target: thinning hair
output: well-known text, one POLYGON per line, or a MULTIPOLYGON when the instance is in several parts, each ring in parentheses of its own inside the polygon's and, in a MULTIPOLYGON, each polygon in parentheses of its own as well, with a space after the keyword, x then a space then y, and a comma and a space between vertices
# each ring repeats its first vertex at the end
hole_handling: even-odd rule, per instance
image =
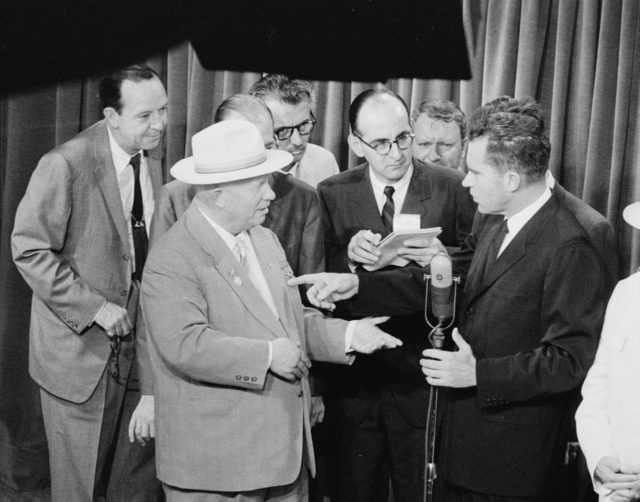
POLYGON ((539 120, 529 115, 513 112, 498 112, 490 115, 483 124, 475 129, 472 138, 470 134, 470 140, 487 137, 487 144, 485 156, 487 163, 503 173, 509 170, 513 170, 523 175, 530 181, 539 181, 543 178, 548 168, 550 149, 550 141, 540 128, 539 120))
POLYGON ((99 87, 98 98, 102 109, 109 107, 113 108, 116 112, 120 113, 122 108, 121 95, 121 91, 122 83, 126 80, 137 82, 144 80, 150 80, 154 78, 160 79, 159 74, 152 68, 146 64, 135 64, 124 67, 102 77, 99 83, 99 87))
POLYGON ((418 119, 423 114, 432 119, 448 123, 454 122, 459 126, 461 140, 465 139, 467 131, 467 123, 465 114, 457 105, 450 101, 446 100, 424 100, 414 110, 411 117, 414 124, 418 119))
POLYGON ((251 95, 263 99, 267 97, 272 97, 286 104, 295 105, 305 102, 312 104, 314 96, 311 84, 307 80, 291 79, 285 75, 279 74, 266 74, 262 78, 255 82, 248 92, 251 95))
POLYGON ((355 134, 358 130, 358 118, 361 110, 365 103, 372 99, 382 96, 388 96, 397 99, 402 105, 406 111, 407 116, 407 120, 409 120, 410 114, 407 104, 398 94, 393 91, 386 88, 372 88, 364 91, 357 96, 352 102, 349 109, 349 122, 351 130, 355 134))
POLYGON ((229 118, 232 113, 237 113, 243 116, 244 118, 253 123, 265 121, 273 123, 272 115, 269 109, 262 100, 248 94, 236 94, 224 99, 215 112, 214 124, 229 118))

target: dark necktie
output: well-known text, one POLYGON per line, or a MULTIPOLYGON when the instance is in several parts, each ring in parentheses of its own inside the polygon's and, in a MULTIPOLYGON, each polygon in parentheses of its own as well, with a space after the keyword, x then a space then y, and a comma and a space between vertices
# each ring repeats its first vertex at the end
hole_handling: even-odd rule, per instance
POLYGON ((382 217, 382 221, 386 229, 389 233, 393 232, 393 221, 395 209, 394 202, 392 197, 395 191, 394 187, 390 186, 385 186, 384 190, 384 194, 386 197, 386 201, 383 207, 381 217, 382 217))
POLYGON ((485 266, 484 274, 485 278, 491 268, 495 263, 498 257, 498 254, 503 243, 505 238, 509 231, 506 217, 502 222, 498 228, 497 232, 495 234, 489 247, 487 259, 485 266))
POLYGON ((130 163, 133 168, 134 176, 134 197, 131 215, 132 234, 135 256, 135 269, 134 278, 141 280, 148 247, 148 238, 145 225, 143 199, 140 182, 140 153, 131 157, 130 163))

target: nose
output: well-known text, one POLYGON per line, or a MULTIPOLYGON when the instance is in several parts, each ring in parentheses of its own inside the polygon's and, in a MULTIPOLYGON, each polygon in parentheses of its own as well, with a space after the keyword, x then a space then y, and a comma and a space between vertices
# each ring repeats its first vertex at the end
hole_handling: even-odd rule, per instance
POLYGON ((392 144, 391 142, 391 149, 389 152, 388 156, 394 159, 399 159, 403 157, 403 151, 399 148, 397 143, 393 142, 392 144))
POLYGON ((163 131, 166 126, 167 120, 167 115, 166 110, 162 110, 152 114, 150 127, 154 129, 159 131, 163 131))
POLYGON ((468 188, 472 186, 471 177, 471 173, 469 172, 467 172, 464 177, 462 181, 462 186, 468 188))
POLYGON ((433 143, 429 148, 428 152, 427 157, 428 160, 433 162, 434 161, 439 160, 440 157, 438 151, 436 143, 433 143))
POLYGON ((290 144, 297 145, 295 146, 303 145, 304 143, 304 139, 302 135, 301 136, 298 130, 294 128, 291 136, 289 139, 290 144))
POLYGON ((274 200, 276 196, 270 184, 267 184, 266 187, 265 193, 263 198, 266 200, 270 201, 274 200))

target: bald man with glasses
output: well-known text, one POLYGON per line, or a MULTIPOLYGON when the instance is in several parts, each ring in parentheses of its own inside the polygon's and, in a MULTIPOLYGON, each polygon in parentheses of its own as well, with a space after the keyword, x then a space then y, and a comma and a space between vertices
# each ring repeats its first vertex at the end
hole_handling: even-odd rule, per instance
MULTIPOLYGON (((349 272, 357 269, 369 274, 362 266, 376 264, 378 257, 376 245, 393 230, 394 218, 402 213, 419 220, 421 228, 442 226, 440 238, 444 245, 453 248, 460 246, 470 231, 475 207, 468 193, 461 185, 462 173, 439 166, 428 167, 412 157, 413 133, 406 104, 396 93, 385 89, 369 89, 356 97, 349 110, 351 132, 348 141, 352 151, 366 163, 327 179, 318 185, 324 231, 326 268, 328 272, 349 272)), ((428 389, 419 366, 420 353, 428 346, 425 324, 421 313, 392 317, 384 326, 387 331, 404 340, 406 346, 391 357, 363 357, 344 370, 334 365, 331 372, 328 392, 325 398, 328 420, 333 416, 338 424, 336 455, 338 468, 336 496, 331 500, 355 502, 387 502, 390 480, 395 502, 414 502, 421 499, 428 389)), ((427 263, 424 244, 418 238, 400 250, 400 255, 408 261, 407 267, 424 267, 427 263)), ((356 318, 347 301, 338 303, 335 315, 349 319, 356 318)), ((380 299, 384 300, 386 292, 380 290, 380 299)))
POLYGON ((313 102, 313 91, 309 82, 301 80, 290 79, 286 76, 277 74, 266 74, 250 88, 249 94, 258 97, 267 105, 273 116, 276 136, 278 140, 278 149, 286 151, 293 155, 293 163, 282 170, 294 176, 299 178, 315 188, 319 182, 340 172, 334 156, 330 151, 309 142, 310 135, 317 123, 312 110, 313 102))

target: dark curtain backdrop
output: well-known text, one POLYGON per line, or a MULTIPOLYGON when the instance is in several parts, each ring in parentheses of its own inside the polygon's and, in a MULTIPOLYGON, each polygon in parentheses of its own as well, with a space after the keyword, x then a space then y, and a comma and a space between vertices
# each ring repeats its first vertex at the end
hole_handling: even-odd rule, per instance
MULTIPOLYGON (((624 277, 640 266, 640 233, 622 222, 621 213, 626 204, 640 199, 640 3, 635 0, 463 0, 464 20, 473 75, 470 81, 417 80, 399 79, 384 83, 404 97, 411 108, 424 99, 452 99, 468 114, 482 103, 504 94, 536 97, 543 106, 552 147, 551 170, 560 183, 608 217, 617 231, 624 277)), ((21 94, 14 94, 0 101, 0 237, 0 500, 37 500, 48 485, 48 464, 37 389, 27 374, 30 292, 11 263, 10 240, 15 211, 38 159, 55 145, 61 143, 100 118, 95 77, 21 94)), ((204 70, 192 48, 185 43, 147 61, 162 73, 170 98, 170 116, 167 133, 165 170, 190 152, 189 140, 194 133, 212 122, 214 111, 223 98, 233 93, 246 92, 260 74, 204 70)), ((316 93, 316 114, 320 122, 311 139, 332 151, 344 170, 357 162, 346 146, 348 104, 359 92, 377 83, 314 82, 316 93)))

